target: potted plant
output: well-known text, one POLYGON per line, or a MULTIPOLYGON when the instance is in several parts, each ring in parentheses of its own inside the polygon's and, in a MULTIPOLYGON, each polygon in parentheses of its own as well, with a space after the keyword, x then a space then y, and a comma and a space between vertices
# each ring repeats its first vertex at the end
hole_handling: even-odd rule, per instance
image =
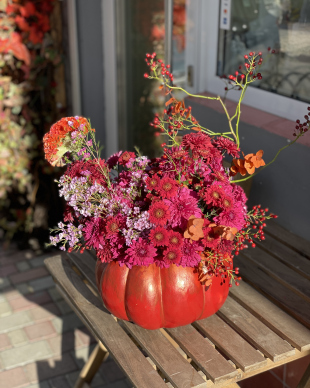
MULTIPOLYGON (((63 118, 51 127, 50 132, 44 136, 44 147, 47 160, 53 165, 69 165, 59 182, 60 194, 67 202, 63 223, 59 224, 50 240, 53 245, 61 244, 60 249, 69 251, 76 250, 95 249, 98 259, 96 270, 97 285, 105 305, 109 311, 119 318, 132 321, 145 328, 152 329, 185 325, 213 314, 223 305, 233 281, 238 285, 239 279, 238 268, 233 269, 233 255, 250 246, 255 247, 255 239, 264 240, 265 221, 276 216, 259 205, 248 211, 246 204, 247 199, 243 189, 231 178, 238 172, 246 179, 272 162, 265 164, 262 150, 240 157, 238 126, 240 115, 240 105, 248 84, 261 77, 256 68, 262 61, 261 54, 250 53, 244 72, 230 77, 231 81, 242 90, 235 116, 229 117, 225 105, 219 97, 214 98, 222 104, 229 120, 230 132, 216 133, 200 126, 192 114, 191 109, 173 97, 173 77, 168 68, 154 53, 146 58, 151 71, 144 76, 161 81, 160 88, 169 96, 162 116, 156 115, 152 124, 169 139, 168 144, 163 143, 163 156, 153 159, 131 152, 118 152, 105 161, 99 157, 99 147, 95 140, 95 131, 84 117, 63 118), (223 158, 226 153, 234 158, 230 168, 223 168, 223 158), (185 135, 180 139, 180 131, 185 135)), ((308 130, 309 117, 304 124, 298 125, 294 142, 308 130)))

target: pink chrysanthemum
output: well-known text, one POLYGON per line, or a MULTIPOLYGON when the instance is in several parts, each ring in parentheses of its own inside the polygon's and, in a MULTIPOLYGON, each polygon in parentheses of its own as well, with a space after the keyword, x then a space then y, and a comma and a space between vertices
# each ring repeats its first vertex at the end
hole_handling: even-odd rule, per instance
POLYGON ((120 229, 120 220, 115 217, 109 217, 106 224, 106 228, 107 236, 109 236, 114 235, 118 233, 120 229))
POLYGON ((166 224, 170 217, 170 212, 168 206, 162 201, 156 201, 154 202, 153 202, 149 209, 149 218, 150 222, 156 225, 160 225, 162 226, 166 224))
POLYGON ((219 204, 221 208, 226 210, 231 209, 234 207, 234 200, 232 196, 226 195, 224 194, 220 199, 219 204))
POLYGON ((201 260, 201 258, 198 252, 203 250, 203 248, 195 242, 191 243, 189 240, 185 239, 182 249, 182 255, 181 260, 179 264, 184 267, 194 267, 198 265, 201 260))
POLYGON ((164 228, 160 226, 157 226, 157 227, 151 230, 150 233, 149 237, 154 246, 163 246, 168 245, 168 231, 164 228))
POLYGON ((105 224, 102 218, 93 218, 88 221, 85 222, 85 225, 83 229, 83 233, 85 241, 85 245, 88 246, 98 249, 103 247, 105 243, 105 241, 103 233, 105 224))
POLYGON ((176 181, 168 177, 164 177, 160 182, 158 189, 160 196, 164 198, 170 198, 175 196, 177 192, 177 189, 178 185, 176 181))
POLYGON ((206 189, 204 193, 203 198, 206 203, 211 205, 214 206, 219 206, 220 204, 221 198, 225 196, 225 193, 223 189, 223 185, 219 182, 215 181, 211 186, 206 189))
POLYGON ((213 140, 212 144, 222 152, 233 156, 235 158, 239 158, 240 156, 240 150, 234 142, 227 138, 221 137, 216 138, 218 139, 213 140))
POLYGON ((164 201, 169 205, 169 209, 171 214, 170 223, 173 228, 178 226, 182 228, 186 227, 187 221, 191 215, 193 215, 198 218, 200 218, 202 213, 198 206, 198 200, 193 196, 197 196, 195 192, 185 187, 183 187, 178 190, 178 194, 174 197, 169 200, 164 201))
POLYGON ((109 245, 107 244, 106 244, 99 249, 96 249, 96 254, 98 258, 99 258, 102 263, 108 263, 112 261, 113 261, 113 255, 109 245))
POLYGON ((242 203, 242 205, 245 205, 246 201, 247 203, 247 198, 244 191, 240 186, 236 184, 232 184, 232 192, 234 197, 236 201, 242 203))
POLYGON ((170 247, 181 248, 183 244, 183 240, 184 240, 181 234, 177 232, 173 231, 170 231, 169 234, 168 239, 168 243, 170 247))
POLYGON ((230 209, 226 211, 222 211, 219 216, 215 217, 214 220, 217 224, 232 227, 234 227, 240 230, 242 229, 245 223, 244 213, 241 213, 235 209, 230 209))
POLYGON ((181 250, 176 247, 173 247, 169 246, 164 252, 164 254, 163 259, 165 263, 169 265, 172 264, 179 264, 182 256, 181 250))
POLYGON ((184 149, 198 150, 199 149, 207 149, 210 147, 212 147, 211 140, 209 136, 203 133, 192 133, 184 136, 183 137, 182 142, 181 144, 184 149))
POLYGON ((129 262, 133 265, 142 265, 147 266, 154 262, 154 258, 156 255, 156 248, 145 240, 141 238, 135 241, 133 241, 131 247, 126 250, 126 253, 129 259, 129 262))
POLYGON ((157 190, 159 186, 160 182, 160 179, 158 175, 156 174, 155 174, 152 176, 147 178, 145 182, 147 189, 152 191, 153 190, 157 190))

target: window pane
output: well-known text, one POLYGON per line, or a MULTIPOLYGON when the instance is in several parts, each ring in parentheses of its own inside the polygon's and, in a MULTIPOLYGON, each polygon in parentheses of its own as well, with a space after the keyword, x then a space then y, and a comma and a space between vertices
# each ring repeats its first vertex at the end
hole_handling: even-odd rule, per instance
POLYGON ((267 53, 268 46, 277 53, 264 55, 264 62, 260 70, 264 79, 251 85, 299 100, 310 102, 310 10, 310 0, 233 0, 231 11, 231 26, 230 31, 220 31, 218 70, 218 75, 226 75, 233 74, 244 61, 243 55, 251 51, 267 53))

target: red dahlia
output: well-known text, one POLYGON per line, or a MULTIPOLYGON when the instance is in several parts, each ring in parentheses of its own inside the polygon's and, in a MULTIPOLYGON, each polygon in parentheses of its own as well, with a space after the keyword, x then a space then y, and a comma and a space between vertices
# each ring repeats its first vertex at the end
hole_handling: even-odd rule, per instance
POLYGON ((170 231, 168 238, 168 242, 170 247, 176 247, 181 248, 181 247, 183 244, 183 238, 181 234, 177 232, 173 231, 170 231))
POLYGON ((170 217, 170 214, 168 206, 162 201, 155 201, 157 202, 153 202, 149 209, 149 218, 150 222, 156 225, 162 225, 162 226, 166 224, 170 217))
POLYGON ((176 181, 168 177, 164 177, 160 182, 160 184, 158 190, 160 195, 164 198, 170 198, 176 195, 178 186, 176 181))
POLYGON ((155 174, 152 176, 147 178, 145 182, 146 184, 147 189, 152 190, 157 190, 159 186, 160 182, 160 179, 158 175, 156 174, 155 174))
POLYGON ((165 250, 164 253, 163 259, 166 264, 179 264, 182 256, 180 249, 177 249, 179 248, 169 246, 168 249, 165 250))
POLYGON ((151 230, 150 235, 149 237, 154 246, 163 246, 168 245, 168 231, 164 228, 160 226, 155 227, 157 228, 151 230))

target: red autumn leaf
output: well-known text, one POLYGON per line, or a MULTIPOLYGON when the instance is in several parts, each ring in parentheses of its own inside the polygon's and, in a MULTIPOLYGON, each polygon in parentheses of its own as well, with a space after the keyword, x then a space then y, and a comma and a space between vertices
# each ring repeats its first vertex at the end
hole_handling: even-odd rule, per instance
POLYGON ((163 89, 163 85, 160 85, 159 88, 159 90, 162 90, 163 89))
POLYGON ((201 128, 199 127, 193 127, 190 129, 197 131, 201 131, 201 128))
POLYGON ((167 106, 174 102, 175 100, 173 97, 169 99, 165 104, 167 106))

